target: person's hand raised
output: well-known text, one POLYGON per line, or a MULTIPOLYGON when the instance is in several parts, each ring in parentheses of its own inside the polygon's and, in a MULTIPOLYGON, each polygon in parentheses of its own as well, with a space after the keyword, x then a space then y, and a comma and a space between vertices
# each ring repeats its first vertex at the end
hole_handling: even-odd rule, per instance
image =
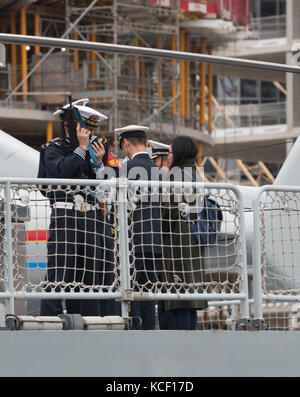
POLYGON ((105 148, 101 141, 99 140, 95 142, 92 145, 94 152, 99 166, 102 162, 102 159, 105 153, 105 148))
POLYGON ((89 130, 86 129, 81 127, 80 123, 77 123, 76 131, 77 133, 77 137, 79 145, 82 149, 86 151, 88 147, 90 135, 91 134, 89 130))

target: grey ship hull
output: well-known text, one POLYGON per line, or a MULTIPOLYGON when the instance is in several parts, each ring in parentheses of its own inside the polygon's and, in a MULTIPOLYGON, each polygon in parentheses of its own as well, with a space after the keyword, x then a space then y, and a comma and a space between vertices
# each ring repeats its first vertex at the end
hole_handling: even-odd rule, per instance
POLYGON ((300 373, 300 343, 299 332, 263 331, 257 332, 239 331, 233 332, 209 331, 115 331, 0 331, 0 377, 79 377, 83 376, 94 377, 250 377, 298 377, 300 373))

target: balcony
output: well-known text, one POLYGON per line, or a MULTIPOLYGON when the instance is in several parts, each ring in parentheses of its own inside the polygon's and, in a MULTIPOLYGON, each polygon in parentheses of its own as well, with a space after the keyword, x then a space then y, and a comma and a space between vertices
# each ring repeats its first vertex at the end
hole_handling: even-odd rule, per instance
POLYGON ((253 127, 286 124, 286 101, 278 102, 256 104, 251 103, 244 105, 229 105, 223 106, 223 114, 220 115, 220 111, 218 109, 215 113, 214 120, 215 126, 217 129, 232 128, 242 128, 246 127, 251 130, 253 127))
POLYGON ((286 37, 286 15, 278 15, 276 16, 265 17, 257 18, 253 18, 249 25, 249 29, 252 33, 252 39, 263 40, 286 37))

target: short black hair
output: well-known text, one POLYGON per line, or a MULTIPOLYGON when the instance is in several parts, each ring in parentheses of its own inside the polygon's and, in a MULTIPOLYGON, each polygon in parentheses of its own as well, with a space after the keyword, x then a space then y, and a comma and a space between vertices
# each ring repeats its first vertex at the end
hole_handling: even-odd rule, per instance
POLYGON ((194 140, 187 136, 178 136, 173 140, 171 144, 172 146, 173 160, 171 166, 171 168, 176 166, 180 166, 188 159, 195 159, 195 161, 198 154, 198 148, 194 140))
POLYGON ((126 137, 128 138, 124 138, 131 142, 133 146, 144 145, 146 146, 147 141, 147 137, 126 137))

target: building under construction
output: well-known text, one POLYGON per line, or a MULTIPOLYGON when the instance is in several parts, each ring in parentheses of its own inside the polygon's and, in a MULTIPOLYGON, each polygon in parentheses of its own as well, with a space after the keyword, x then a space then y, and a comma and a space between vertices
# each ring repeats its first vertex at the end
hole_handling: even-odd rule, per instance
MULTIPOLYGON (((297 84, 298 76, 294 74, 224 66, 193 62, 150 58, 138 56, 90 52, 76 50, 35 47, 11 44, 6 46, 6 65, 0 69, 1 86, 0 128, 35 148, 60 134, 60 123, 51 113, 66 103, 70 94, 74 99, 89 98, 91 105, 109 117, 98 132, 114 143, 114 129, 128 124, 141 124, 150 126, 152 139, 167 143, 177 134, 189 135, 199 143, 199 165, 204 166, 206 180, 247 184, 256 186, 272 182, 292 143, 298 135, 300 120, 297 110, 298 99, 297 84)), ((2 33, 42 36, 155 48, 252 59, 280 63, 291 63, 293 46, 298 37, 297 17, 300 6, 296 0, 123 0, 1 0, 0 5, 0 27, 2 33)))

